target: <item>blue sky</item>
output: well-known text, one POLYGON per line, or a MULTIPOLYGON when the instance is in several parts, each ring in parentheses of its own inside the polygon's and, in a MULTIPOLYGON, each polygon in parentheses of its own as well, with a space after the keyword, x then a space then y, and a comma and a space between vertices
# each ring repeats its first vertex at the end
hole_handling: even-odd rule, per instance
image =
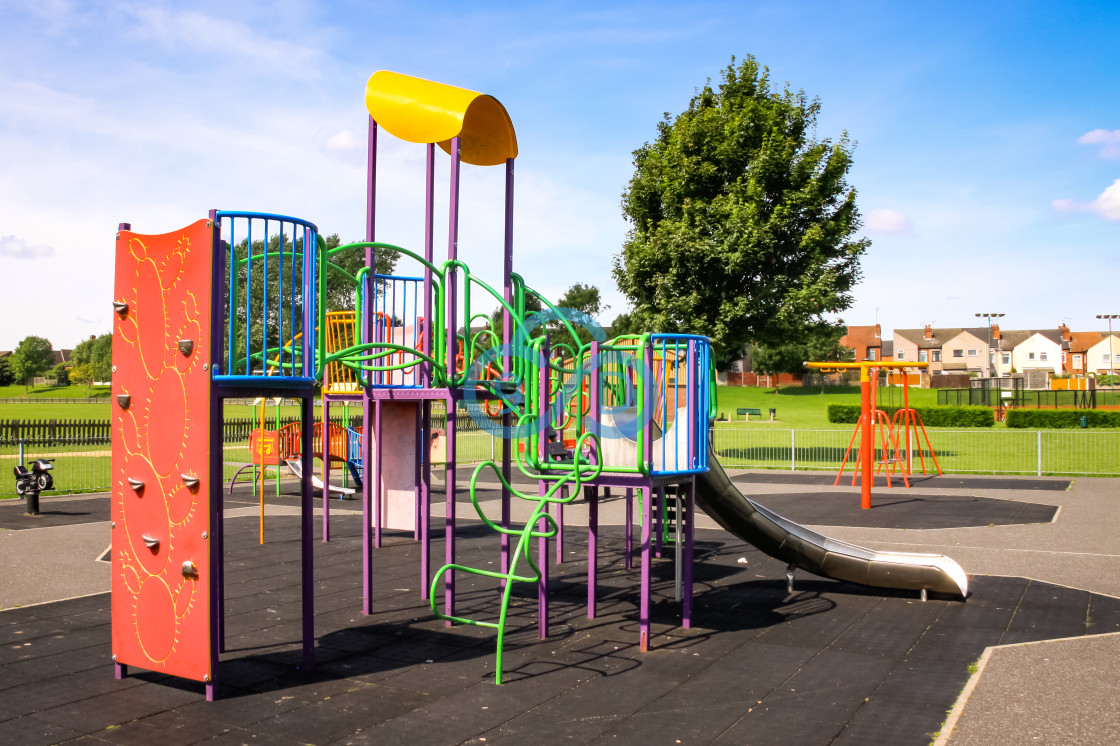
MULTIPOLYGON (((738 56, 753 54, 779 80, 822 100, 818 136, 836 138, 845 130, 858 143, 851 178, 872 244, 847 322, 898 327, 975 325, 974 312, 1004 312, 1004 328, 1103 328, 1093 315, 1120 312, 1120 9, 1116 3, 701 2, 496 3, 349 2, 191 3, 5 0, 0 9, 0 349, 11 349, 27 334, 44 335, 59 349, 111 328, 113 234, 119 221, 151 234, 175 230, 216 208, 272 211, 304 217, 346 240, 361 239, 364 222, 364 83, 374 70, 390 69, 490 93, 505 104, 519 133, 515 270, 552 298, 577 281, 599 285, 610 305, 604 323, 626 307, 609 274, 626 233, 619 197, 632 171, 631 152, 653 137, 662 112, 681 112, 696 88, 738 56)), ((422 150, 384 138, 379 238, 410 247, 420 243, 422 150)), ((500 279, 501 169, 467 169, 460 255, 484 279, 500 279)))

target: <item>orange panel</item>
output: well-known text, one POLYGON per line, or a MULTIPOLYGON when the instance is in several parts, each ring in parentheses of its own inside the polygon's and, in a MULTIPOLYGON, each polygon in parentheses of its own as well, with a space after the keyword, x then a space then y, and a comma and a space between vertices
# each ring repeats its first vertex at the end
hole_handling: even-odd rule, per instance
POLYGON ((122 230, 117 236, 114 302, 128 304, 115 314, 113 338, 112 467, 112 650, 117 662, 201 681, 211 679, 210 590, 211 586, 210 539, 212 535, 209 469, 211 257, 213 234, 211 220, 201 220, 180 231, 151 237, 122 230))
POLYGON ((275 431, 255 429, 250 433, 249 446, 251 454, 251 460, 253 464, 271 466, 279 466, 281 462, 280 457, 280 433, 275 431))

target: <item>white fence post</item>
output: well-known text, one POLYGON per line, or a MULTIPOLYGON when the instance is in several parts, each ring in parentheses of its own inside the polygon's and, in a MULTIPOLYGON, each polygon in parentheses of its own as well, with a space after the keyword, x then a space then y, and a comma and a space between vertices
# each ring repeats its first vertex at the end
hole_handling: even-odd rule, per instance
POLYGON ((1042 431, 1036 431, 1037 439, 1037 464, 1036 475, 1041 477, 1042 473, 1042 431))
POLYGON ((796 440, 795 436, 796 430, 792 429, 790 430, 791 442, 791 463, 790 470, 794 471, 796 467, 796 440))

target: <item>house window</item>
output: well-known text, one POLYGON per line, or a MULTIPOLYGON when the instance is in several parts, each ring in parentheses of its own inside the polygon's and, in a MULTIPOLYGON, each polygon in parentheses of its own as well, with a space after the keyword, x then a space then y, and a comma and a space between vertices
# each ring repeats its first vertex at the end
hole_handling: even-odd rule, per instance
POLYGON ((905 359, 905 353, 903 350, 899 350, 896 354, 896 359, 900 361, 906 360, 905 359))
POLYGON ((1067 363, 1067 352, 1063 350, 1062 353, 1062 361, 1063 365, 1067 363))
POLYGON ((1002 352, 1002 365, 1009 365, 1011 361, 1011 352, 1002 352))
POLYGON ((941 362, 941 350, 932 350, 932 362, 941 362))
POLYGON ((867 359, 873 361, 877 359, 877 350, 873 348, 868 348, 868 352, 867 359))
POLYGON ((1028 355, 1028 360, 1032 360, 1032 361, 1036 359, 1036 353, 1034 352, 1029 352, 1028 355))
POLYGON ((967 356, 970 357, 976 357, 978 354, 978 350, 974 349, 968 349, 967 352, 967 356))
POLYGON ((928 354, 926 350, 918 350, 918 362, 927 362, 927 356, 928 354))
POLYGON ((1107 353, 1103 353, 1102 356, 1102 362, 1109 362, 1109 354, 1107 353))
POLYGON ((964 350, 962 349, 954 349, 953 352, 953 357, 956 358, 960 358, 964 356, 964 350))
POLYGON ((1078 369, 1082 367, 1082 354, 1073 354, 1073 367, 1078 369))
POLYGON ((1039 353, 1039 360, 1042 361, 1047 361, 1048 359, 1048 353, 1044 351, 1039 353))

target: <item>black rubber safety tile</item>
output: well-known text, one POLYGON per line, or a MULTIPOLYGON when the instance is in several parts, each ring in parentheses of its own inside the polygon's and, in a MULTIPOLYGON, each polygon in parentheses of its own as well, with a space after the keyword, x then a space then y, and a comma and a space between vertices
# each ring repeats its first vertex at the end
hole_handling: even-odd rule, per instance
MULTIPOLYGON (((166 711, 108 728, 91 734, 95 738, 101 741, 126 746, 185 746, 202 742, 234 731, 233 726, 211 720, 189 716, 177 711, 166 711)), ((244 742, 256 742, 251 737, 244 742)))
MULTIPOLYGON (((1069 488, 1071 481, 1067 479, 1044 479, 1032 478, 1028 479, 1012 477, 984 478, 964 476, 915 474, 910 477, 911 485, 926 485, 943 489, 1005 489, 1043 491, 1063 491, 1069 488)), ((803 472, 776 471, 754 472, 746 474, 736 474, 731 478, 737 483, 831 485, 835 482, 836 477, 835 473, 827 474, 803 472)), ((845 478, 840 481, 842 485, 851 485, 851 473, 849 469, 845 478)), ((886 485, 881 475, 876 480, 877 485, 886 485)), ((901 484, 901 476, 895 475, 895 487, 901 484)))
POLYGON ((24 499, 6 500, 0 501, 0 529, 17 530, 52 527, 98 522, 106 522, 110 520, 110 498, 106 494, 95 498, 83 499, 75 499, 64 497, 40 497, 39 515, 26 514, 26 504, 24 499))
POLYGON ((110 725, 120 724, 169 709, 166 705, 136 700, 130 697, 131 689, 120 693, 102 694, 37 712, 37 717, 84 734, 91 734, 104 729, 110 725))
POLYGON ((0 730, 6 743, 15 744, 22 746, 33 746, 55 744, 81 737, 83 733, 79 731, 33 714, 4 721, 0 730))
POLYGON ((922 494, 905 489, 890 493, 878 492, 872 496, 872 504, 869 510, 862 509, 858 494, 826 493, 777 493, 750 495, 752 499, 784 517, 802 524, 907 529, 928 529, 1051 522, 1058 511, 1056 506, 977 496, 922 494))
POLYGON ((1120 631, 1120 599, 1108 596, 1103 596, 1094 594, 1090 600, 1087 618, 1087 630, 1089 634, 1100 634, 1120 631))
POLYGON ((710 742, 722 746, 748 743, 759 746, 792 744, 831 743, 862 704, 866 695, 866 688, 858 685, 846 685, 822 690, 799 692, 792 686, 776 692, 742 714, 739 720, 710 742))
POLYGON ((422 693, 398 688, 391 685, 368 683, 344 693, 276 716, 257 723, 253 731, 290 738, 307 743, 327 743, 356 734, 380 723, 405 714, 429 704, 433 697, 422 693))

